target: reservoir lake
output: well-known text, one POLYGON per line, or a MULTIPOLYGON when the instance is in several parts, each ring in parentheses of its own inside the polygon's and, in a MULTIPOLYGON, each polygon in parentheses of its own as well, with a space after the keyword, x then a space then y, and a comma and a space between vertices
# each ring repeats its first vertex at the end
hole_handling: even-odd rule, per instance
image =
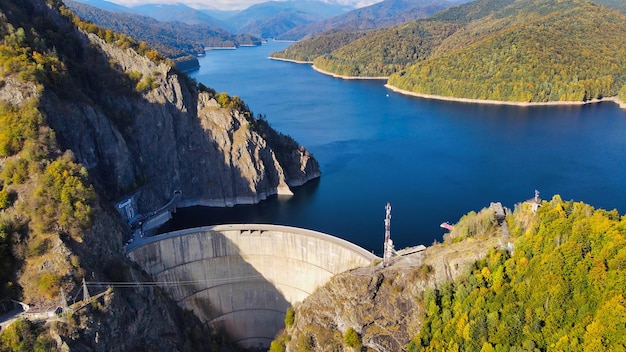
POLYGON ((273 196, 257 205, 243 205, 230 208, 181 208, 166 227, 170 229, 224 223, 272 223, 312 229, 343 238, 381 255, 384 236, 385 204, 392 204, 391 236, 397 249, 441 240, 445 231, 438 226, 445 221, 453 223, 469 211, 478 211, 492 202, 502 202, 505 207, 513 208, 515 204, 533 197, 536 188, 545 200, 558 193, 565 200, 585 201, 597 208, 616 209, 622 214, 626 211, 626 183, 622 178, 626 171, 626 112, 611 102, 577 106, 545 106, 523 107, 439 101, 401 95, 386 89, 382 80, 344 80, 320 74, 307 65, 267 59, 270 53, 284 49, 291 43, 269 42, 259 47, 243 47, 236 50, 211 50, 199 59, 201 68, 189 74, 196 80, 218 91, 242 97, 255 115, 263 114, 274 129, 290 136, 310 150, 320 164, 322 175, 320 179, 295 189, 292 197, 273 196))

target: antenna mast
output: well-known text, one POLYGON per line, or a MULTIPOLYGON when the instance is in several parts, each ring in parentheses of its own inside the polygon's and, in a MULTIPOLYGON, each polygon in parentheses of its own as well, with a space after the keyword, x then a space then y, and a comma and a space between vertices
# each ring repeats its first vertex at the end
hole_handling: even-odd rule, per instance
POLYGON ((391 211, 391 206, 389 202, 388 202, 385 208, 386 210, 386 216, 384 221, 385 225, 385 234, 383 256, 383 267, 387 267, 390 263, 393 252, 394 251, 393 242, 390 237, 390 233, 391 211))

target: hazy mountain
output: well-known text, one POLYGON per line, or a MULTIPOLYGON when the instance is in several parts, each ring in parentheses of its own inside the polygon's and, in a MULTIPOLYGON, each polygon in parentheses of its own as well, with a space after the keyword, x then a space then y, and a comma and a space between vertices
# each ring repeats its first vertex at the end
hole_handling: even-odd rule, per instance
POLYGON ((298 26, 310 23, 341 14, 352 9, 353 7, 339 4, 313 0, 270 1, 254 5, 242 11, 224 11, 213 8, 203 9, 196 9, 182 3, 174 4, 147 4, 131 7, 120 6, 104 0, 79 0, 83 3, 110 11, 117 12, 133 13, 150 17, 163 22, 179 22, 192 25, 199 24, 207 24, 211 26, 223 28, 233 33, 244 33, 264 37, 275 37, 298 26))
POLYGON ((224 23, 225 23, 229 20, 228 19, 234 16, 240 12, 239 10, 228 10, 208 9, 198 9, 199 11, 208 15, 211 17, 216 19, 224 23))
MULTIPOLYGON (((205 47, 236 47, 242 44, 249 45, 260 45, 260 40, 251 36, 241 35, 235 35, 220 27, 212 26, 206 23, 190 24, 179 22, 162 22, 150 17, 130 13, 112 12, 83 3, 66 0, 66 5, 74 11, 80 18, 93 22, 98 25, 111 30, 131 36, 136 39, 144 41, 149 45, 170 58, 176 59, 190 55, 200 55, 204 53, 205 47)), ((198 66, 197 59, 188 57, 184 61, 194 61, 190 66, 188 62, 181 68, 188 69, 198 66)))
POLYGON ((131 13, 134 11, 130 8, 111 2, 104 0, 78 0, 76 1, 82 3, 108 11, 114 12, 131 13))
POLYGON ((249 33, 255 35, 260 35, 266 37, 274 37, 300 25, 313 22, 340 14, 350 10, 345 6, 330 4, 319 1, 270 1, 263 3, 254 5, 225 20, 226 23, 240 33, 249 33))
POLYGON ((434 0, 386 0, 370 6, 353 10, 333 17, 312 23, 299 26, 281 35, 279 38, 287 40, 297 40, 333 29, 349 31, 365 30, 392 26, 412 20, 424 18, 462 1, 434 0))
POLYGON ((202 11, 190 7, 181 3, 176 4, 149 4, 132 7, 131 10, 135 13, 154 18, 160 21, 167 22, 176 21, 189 24, 198 24, 202 23, 217 27, 227 27, 224 23, 212 17, 208 14, 202 11))

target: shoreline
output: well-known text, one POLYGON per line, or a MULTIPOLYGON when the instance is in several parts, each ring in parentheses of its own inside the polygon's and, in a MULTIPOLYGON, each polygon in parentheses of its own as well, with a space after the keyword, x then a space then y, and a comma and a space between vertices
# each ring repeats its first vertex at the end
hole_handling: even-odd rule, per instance
POLYGON ((319 68, 312 64, 312 68, 316 71, 323 74, 331 76, 335 78, 338 78, 346 80, 386 80, 390 77, 382 77, 384 76, 376 77, 369 77, 351 76, 347 76, 335 74, 327 71, 325 71, 319 68))
MULTIPOLYGON (((467 103, 495 105, 504 105, 525 107, 530 106, 576 106, 599 103, 607 101, 615 103, 622 109, 626 109, 626 102, 621 100, 617 96, 605 97, 601 99, 594 99, 586 101, 561 101, 539 102, 528 102, 508 101, 451 97, 438 95, 419 93, 413 92, 398 88, 387 83, 383 86, 394 92, 405 95, 413 96, 426 99, 467 103)), ((290 62, 298 64, 310 64, 313 69, 318 72, 336 78, 347 80, 388 80, 390 77, 369 77, 347 76, 335 74, 321 69, 315 66, 312 61, 303 61, 281 58, 267 57, 272 60, 290 62)))
POLYGON ((617 98, 617 96, 607 97, 600 99, 594 99, 587 101, 562 101, 540 102, 528 102, 506 101, 480 99, 460 98, 412 92, 398 88, 389 84, 383 85, 388 89, 394 92, 405 95, 413 96, 421 98, 457 102, 480 104, 499 105, 506 105, 526 107, 531 106, 576 106, 599 103, 607 101, 615 103, 623 109, 626 109, 626 104, 617 98))
POLYGON ((310 61, 302 61, 289 59, 273 57, 269 56, 271 57, 267 57, 271 60, 282 61, 294 63, 299 64, 311 64, 314 62, 310 61))

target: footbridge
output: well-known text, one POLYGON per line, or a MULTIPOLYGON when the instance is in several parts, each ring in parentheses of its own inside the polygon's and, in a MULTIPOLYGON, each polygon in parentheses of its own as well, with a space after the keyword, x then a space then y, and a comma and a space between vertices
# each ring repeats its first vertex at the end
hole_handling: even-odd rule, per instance
POLYGON ((243 224, 239 225, 222 225, 188 229, 140 239, 127 247, 127 254, 153 277, 183 308, 192 310, 200 319, 214 327, 224 329, 244 348, 268 348, 275 335, 284 325, 284 317, 288 307, 303 300, 317 288, 328 282, 332 276, 350 269, 371 265, 378 257, 364 249, 347 241, 322 233, 299 228, 274 225, 243 224))

